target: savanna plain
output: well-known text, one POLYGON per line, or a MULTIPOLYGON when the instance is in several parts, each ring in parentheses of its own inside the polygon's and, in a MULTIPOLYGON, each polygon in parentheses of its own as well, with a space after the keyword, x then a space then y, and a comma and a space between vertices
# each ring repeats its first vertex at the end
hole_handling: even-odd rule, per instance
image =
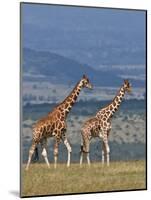
POLYGON ((114 191, 133 190, 146 189, 146 182, 145 161, 142 160, 138 161, 117 161, 111 162, 110 166, 102 165, 101 162, 96 162, 92 163, 90 167, 84 163, 81 168, 77 163, 71 164, 71 167, 67 168, 65 164, 58 164, 57 169, 54 169, 53 163, 49 169, 44 163, 38 164, 31 164, 29 171, 25 171, 25 165, 23 165, 22 174, 22 179, 24 180, 22 184, 22 190, 21 195, 23 196, 56 195, 63 194, 82 193, 97 192, 114 191))

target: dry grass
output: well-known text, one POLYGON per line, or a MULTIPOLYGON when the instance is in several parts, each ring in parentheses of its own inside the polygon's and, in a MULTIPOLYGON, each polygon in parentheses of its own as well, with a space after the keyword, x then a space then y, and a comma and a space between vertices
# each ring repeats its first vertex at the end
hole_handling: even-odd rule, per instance
POLYGON ((92 163, 90 168, 84 164, 80 169, 79 164, 71 164, 71 168, 67 168, 65 164, 58 164, 57 169, 54 169, 52 164, 49 170, 45 164, 31 164, 29 171, 25 172, 25 166, 23 166, 22 175, 22 196, 46 195, 57 194, 77 193, 94 192, 110 191, 125 190, 146 189, 146 172, 145 161, 129 161, 125 162, 112 162, 110 167, 102 166, 101 163, 92 163))

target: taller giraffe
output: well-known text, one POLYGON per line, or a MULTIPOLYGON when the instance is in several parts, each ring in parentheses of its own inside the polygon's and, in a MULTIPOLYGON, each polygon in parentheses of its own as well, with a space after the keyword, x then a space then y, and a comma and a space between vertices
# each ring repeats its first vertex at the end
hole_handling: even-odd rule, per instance
POLYGON ((83 158, 83 153, 86 153, 87 157, 87 161, 90 166, 89 151, 90 140, 94 137, 98 137, 102 139, 103 141, 102 160, 103 165, 104 163, 104 159, 105 157, 107 161, 107 165, 109 165, 109 155, 110 151, 109 147, 108 142, 109 133, 111 129, 111 119, 113 115, 118 109, 126 92, 130 92, 131 90, 131 86, 128 80, 124 80, 124 84, 123 84, 115 97, 111 103, 105 107, 98 111, 94 117, 86 121, 83 126, 81 131, 82 137, 81 153, 80 158, 80 165, 82 164, 83 158))
POLYGON ((88 79, 84 74, 82 78, 80 81, 79 81, 69 95, 69 96, 65 98, 65 100, 58 105, 45 117, 39 120, 35 125, 33 129, 33 135, 32 144, 29 151, 29 155, 26 170, 28 170, 31 160, 33 154, 35 150, 38 143, 40 143, 42 147, 42 156, 43 156, 48 167, 50 166, 49 163, 47 156, 46 145, 48 136, 49 137, 53 137, 55 138, 54 151, 54 165, 56 169, 56 167, 58 154, 58 147, 61 140, 63 141, 67 149, 68 153, 67 167, 68 166, 70 166, 70 154, 72 150, 67 138, 65 134, 67 128, 66 123, 66 119, 67 115, 74 104, 82 88, 86 87, 87 88, 92 89, 92 86, 88 79))

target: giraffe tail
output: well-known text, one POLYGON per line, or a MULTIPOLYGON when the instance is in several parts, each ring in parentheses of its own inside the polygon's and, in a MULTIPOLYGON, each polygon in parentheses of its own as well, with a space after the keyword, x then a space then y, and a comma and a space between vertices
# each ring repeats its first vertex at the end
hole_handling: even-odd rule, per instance
POLYGON ((81 152, 79 153, 84 152, 83 145, 81 145, 80 151, 81 152))
POLYGON ((89 153, 88 149, 87 149, 82 145, 81 144, 81 149, 80 153, 84 152, 85 153, 89 153))
POLYGON ((35 152, 33 159, 33 162, 35 162, 39 161, 39 157, 38 148, 36 145, 35 152))

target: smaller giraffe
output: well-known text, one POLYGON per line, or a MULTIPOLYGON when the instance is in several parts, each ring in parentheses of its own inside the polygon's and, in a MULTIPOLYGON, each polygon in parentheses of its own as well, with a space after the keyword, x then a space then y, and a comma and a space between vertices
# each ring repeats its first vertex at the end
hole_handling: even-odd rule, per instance
POLYGON ((109 157, 110 149, 108 143, 108 139, 111 128, 111 119, 113 115, 118 109, 122 101, 125 94, 125 92, 131 92, 131 86, 128 80, 124 80, 124 83, 111 103, 97 112, 95 116, 86 121, 83 126, 81 131, 82 139, 81 149, 80 156, 80 165, 82 165, 83 159, 83 153, 87 153, 86 154, 87 161, 90 166, 89 151, 90 140, 94 137, 98 137, 102 139, 103 141, 102 160, 102 164, 104 164, 105 159, 107 162, 107 166, 109 166, 110 159, 109 157))
POLYGON ((32 157, 33 154, 36 150, 37 145, 40 143, 42 147, 42 155, 48 167, 50 166, 49 163, 46 150, 47 146, 47 139, 50 137, 54 137, 55 141, 54 148, 54 165, 56 169, 56 167, 58 155, 58 148, 61 141, 63 141, 66 147, 68 152, 68 156, 67 165, 69 168, 70 164, 70 155, 72 150, 70 145, 66 136, 66 132, 67 128, 66 121, 67 116, 70 111, 72 107, 75 103, 80 92, 84 87, 91 89, 92 89, 92 85, 89 80, 87 76, 83 75, 81 79, 76 85, 69 95, 58 105, 50 112, 49 111, 48 115, 39 120, 35 125, 33 129, 33 135, 32 144, 29 151, 28 161, 26 166, 26 170, 28 170, 32 157))

